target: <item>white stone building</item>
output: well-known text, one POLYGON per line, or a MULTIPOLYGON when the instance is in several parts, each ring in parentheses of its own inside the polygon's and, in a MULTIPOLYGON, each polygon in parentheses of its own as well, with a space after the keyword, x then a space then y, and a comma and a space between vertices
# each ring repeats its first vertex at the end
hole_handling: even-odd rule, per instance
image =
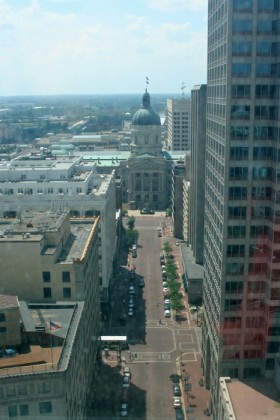
POLYGON ((3 162, 0 166, 0 217, 8 218, 20 217, 21 212, 36 210, 42 211, 50 210, 54 213, 69 211, 70 215, 75 217, 84 216, 95 216, 100 215, 99 264, 99 278, 101 303, 108 301, 110 283, 112 276, 112 265, 114 257, 116 240, 115 213, 115 174, 99 175, 96 170, 96 161, 83 162, 82 157, 76 158, 52 159, 41 156, 24 156, 8 162, 3 162))

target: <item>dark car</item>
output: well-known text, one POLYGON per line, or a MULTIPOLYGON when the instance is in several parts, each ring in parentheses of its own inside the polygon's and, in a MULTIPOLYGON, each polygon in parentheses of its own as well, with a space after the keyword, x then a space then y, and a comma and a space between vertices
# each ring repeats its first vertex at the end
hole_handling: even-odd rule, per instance
POLYGON ((176 396, 180 396, 182 395, 180 387, 178 384, 174 384, 173 387, 173 395, 176 396))
POLYGON ((176 411, 176 420, 185 420, 184 412, 183 412, 182 408, 177 408, 176 411))
POLYGON ((164 309, 166 310, 170 310, 171 306, 170 308, 170 304, 164 304, 164 309))

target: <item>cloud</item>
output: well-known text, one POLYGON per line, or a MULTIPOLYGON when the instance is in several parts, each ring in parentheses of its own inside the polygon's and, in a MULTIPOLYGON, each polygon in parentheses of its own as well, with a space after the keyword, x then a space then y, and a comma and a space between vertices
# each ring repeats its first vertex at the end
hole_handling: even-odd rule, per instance
POLYGON ((148 8, 157 10, 163 12, 176 12, 185 11, 189 10, 199 12, 199 11, 203 12, 208 9, 207 8, 207 0, 148 0, 147 3, 148 8))
MULTIPOLYGON (((130 13, 124 14, 113 21, 109 19, 101 19, 99 13, 85 14, 76 11, 59 13, 51 9, 45 10, 44 1, 36 0, 28 2, 26 7, 12 7, 9 3, 0 0, 0 53, 2 57, 0 71, 0 95, 18 94, 71 93, 134 92, 141 88, 147 73, 151 79, 151 87, 161 92, 172 91, 178 84, 178 89, 183 80, 197 78, 196 82, 202 82, 200 75, 203 59, 206 67, 206 22, 202 29, 196 27, 186 13, 186 21, 171 19, 169 15, 160 20, 147 13, 130 13)), ((174 0, 177 7, 182 2, 174 0)), ((190 81, 191 86, 195 83, 190 81)))

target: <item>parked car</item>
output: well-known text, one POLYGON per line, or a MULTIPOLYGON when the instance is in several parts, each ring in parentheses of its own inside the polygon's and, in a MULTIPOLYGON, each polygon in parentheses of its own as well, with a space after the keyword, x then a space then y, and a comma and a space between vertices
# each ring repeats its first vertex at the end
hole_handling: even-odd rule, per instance
POLYGON ((164 309, 166 310, 170 310, 171 306, 170 308, 170 304, 164 304, 164 309))
POLYGON ((145 283, 144 278, 140 278, 139 281, 139 287, 144 287, 145 285, 145 283))
POLYGON ((126 417, 128 414, 128 404, 126 403, 122 403, 120 409, 120 416, 122 417, 126 417))
POLYGON ((167 308, 164 312, 164 316, 167 318, 170 318, 171 317, 171 313, 169 309, 168 311, 167 308))
POLYGON ((163 292, 169 292, 169 288, 166 286, 163 287, 163 292))
POLYGON ((121 398, 121 402, 122 404, 127 403, 128 399, 128 388, 122 388, 121 398))
POLYGON ((124 376, 123 378, 123 382, 122 385, 124 388, 128 388, 130 385, 130 378, 128 376, 124 376))
POLYGON ((165 281, 164 280, 162 284, 163 286, 164 287, 168 287, 168 283, 165 281))
POLYGON ((127 376, 130 380, 131 376, 130 366, 129 368, 129 366, 125 366, 123 370, 124 376, 127 376))
POLYGON ((177 397, 174 397, 173 401, 173 405, 175 409, 180 408, 181 408, 182 405, 181 398, 177 397))
POLYGON ((129 308, 128 311, 128 316, 133 316, 133 308, 129 308))
POLYGON ((174 396, 178 396, 181 397, 181 395, 182 395, 180 386, 177 384, 173 384, 173 394, 174 396))
POLYGON ((170 304, 170 298, 166 296, 164 298, 164 303, 166 304, 170 304))
POLYGON ((130 308, 133 309, 134 307, 134 302, 129 302, 129 310, 130 308))
POLYGON ((135 292, 134 286, 131 285, 129 288, 129 292, 130 294, 134 294, 135 292))
POLYGON ((182 408, 177 408, 176 411, 176 420, 185 420, 184 412, 183 412, 182 408))

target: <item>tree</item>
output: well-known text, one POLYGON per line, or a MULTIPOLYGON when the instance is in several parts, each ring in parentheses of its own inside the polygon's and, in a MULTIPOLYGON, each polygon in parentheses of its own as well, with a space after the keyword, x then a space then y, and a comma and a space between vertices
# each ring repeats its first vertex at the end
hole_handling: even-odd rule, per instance
POLYGON ((168 253, 172 252, 173 249, 169 242, 165 241, 163 244, 162 250, 168 254, 168 253))
POLYGON ((129 229, 134 229, 135 223, 135 218, 134 216, 130 216, 129 218, 128 216, 128 219, 126 223, 129 229))
POLYGON ((140 233, 136 230, 132 229, 126 229, 125 231, 126 235, 127 243, 130 248, 133 244, 135 240, 138 240, 139 234, 140 233))

